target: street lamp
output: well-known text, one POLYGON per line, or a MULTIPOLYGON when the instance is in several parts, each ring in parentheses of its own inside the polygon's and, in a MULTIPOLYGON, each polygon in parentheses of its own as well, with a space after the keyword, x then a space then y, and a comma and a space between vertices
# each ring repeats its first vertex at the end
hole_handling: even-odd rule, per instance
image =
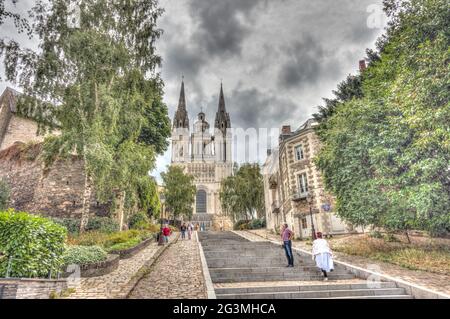
POLYGON ((309 203, 310 216, 311 220, 312 238, 313 240, 317 239, 316 236, 314 224, 313 220, 312 207, 313 199, 313 195, 311 195, 311 192, 308 192, 307 199, 308 205, 309 203))
POLYGON ((160 230, 158 244, 159 246, 163 246, 164 245, 163 226, 163 221, 165 209, 164 203, 165 205, 165 197, 162 193, 160 196, 161 209, 160 218, 160 230))

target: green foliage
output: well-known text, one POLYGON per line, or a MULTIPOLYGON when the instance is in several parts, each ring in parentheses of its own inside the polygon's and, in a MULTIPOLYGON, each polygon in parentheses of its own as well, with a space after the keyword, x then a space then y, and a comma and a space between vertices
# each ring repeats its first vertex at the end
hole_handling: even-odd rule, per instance
MULTIPOLYGON (((132 207, 140 202, 139 190, 142 180, 155 166, 155 155, 166 150, 170 128, 166 105, 162 101, 163 83, 155 69, 160 63, 160 57, 155 54, 155 42, 163 31, 157 28, 156 21, 162 13, 156 0, 131 1, 117 0, 80 1, 80 27, 72 27, 68 22, 72 16, 69 5, 78 3, 72 0, 55 0, 50 2, 38 1, 31 11, 33 33, 40 47, 36 53, 22 48, 15 42, 7 39, 0 40, 0 53, 4 58, 6 79, 19 84, 24 93, 18 104, 21 114, 32 114, 39 123, 39 132, 43 133, 57 124, 61 134, 47 138, 44 147, 43 160, 48 167, 57 159, 70 157, 75 153, 85 161, 86 189, 95 186, 95 194, 102 203, 114 199, 114 194, 125 194, 126 207, 132 207)), ((83 208, 83 222, 89 217, 89 206, 85 204, 83 208)), ((143 200, 151 208, 154 203, 143 200)))
POLYGON ((8 208, 8 204, 10 196, 10 189, 8 185, 5 181, 1 180, 0 181, 0 210, 3 210, 8 208))
POLYGON ((129 219, 128 226, 129 224, 129 229, 145 229, 149 227, 150 223, 150 221, 146 213, 142 212, 140 212, 133 214, 129 219))
POLYGON ((183 173, 183 168, 173 165, 168 167, 167 172, 162 173, 161 175, 164 185, 164 193, 166 205, 171 211, 174 216, 175 217, 183 215, 189 219, 192 215, 192 206, 195 200, 196 188, 193 182, 195 177, 183 173))
POLYGON ((138 191, 139 203, 139 207, 142 211, 146 212, 148 216, 152 216, 158 218, 160 214, 161 206, 157 185, 156 181, 145 174, 141 179, 139 179, 137 187, 138 191))
POLYGON ((250 223, 246 220, 240 220, 236 222, 233 227, 234 230, 241 230, 248 229, 248 223, 250 223))
POLYGON ((130 248, 138 244, 144 240, 152 237, 155 234, 147 230, 127 230, 129 231, 124 231, 113 233, 108 234, 96 231, 88 231, 76 236, 70 237, 68 241, 69 245, 78 246, 99 246, 107 251, 118 250, 117 245, 122 244, 124 245, 118 247, 126 246, 130 248))
POLYGON ((248 220, 254 218, 256 214, 260 218, 264 212, 264 190, 263 179, 260 171, 260 167, 256 164, 245 164, 237 169, 236 173, 232 176, 228 177, 222 181, 221 186, 220 197, 222 205, 224 211, 235 220, 244 219, 248 220))
POLYGON ((82 265, 100 262, 107 259, 107 253, 104 249, 99 246, 67 246, 66 250, 62 258, 63 260, 63 265, 66 266, 71 264, 82 265))
POLYGON ((246 220, 240 220, 235 223, 233 227, 234 230, 244 230, 261 229, 266 227, 266 223, 265 218, 255 218, 250 221, 246 220))
POLYGON ((153 234, 147 231, 130 230, 130 231, 123 232, 117 233, 107 238, 104 244, 105 249, 109 252, 115 251, 132 248, 148 238, 152 238, 153 234))
POLYGON ((450 232, 450 130, 450 91, 448 85, 450 81, 450 36, 448 0, 423 0, 401 1, 385 1, 387 13, 391 20, 385 37, 379 41, 380 59, 371 64, 362 76, 363 96, 341 103, 331 116, 326 119, 318 131, 323 147, 317 159, 318 167, 323 170, 326 187, 336 195, 338 214, 348 221, 357 225, 370 225, 381 226, 391 231, 414 229, 428 230, 433 235, 450 232))
MULTIPOLYGON (((119 224, 114 220, 108 217, 101 217, 95 216, 90 218, 86 227, 85 231, 97 231, 105 233, 111 233, 119 231, 119 224)), ((53 221, 67 228, 68 232, 71 234, 78 234, 80 227, 80 222, 81 222, 79 218, 52 218, 53 221)))
POLYGON ((9 277, 48 277, 50 273, 55 276, 60 269, 62 261, 61 258, 65 250, 64 245, 66 238, 66 229, 48 219, 23 212, 17 212, 12 209, 0 212, 0 252, 7 257, 0 261, 0 276, 5 278, 8 266, 8 261, 11 260, 9 277))
POLYGON ((101 217, 95 216, 90 218, 86 228, 87 231, 98 231, 106 233, 111 233, 119 231, 119 226, 118 222, 108 217, 101 217))
POLYGON ((266 227, 266 222, 265 218, 261 218, 257 219, 253 219, 249 224, 249 229, 261 229, 266 227))

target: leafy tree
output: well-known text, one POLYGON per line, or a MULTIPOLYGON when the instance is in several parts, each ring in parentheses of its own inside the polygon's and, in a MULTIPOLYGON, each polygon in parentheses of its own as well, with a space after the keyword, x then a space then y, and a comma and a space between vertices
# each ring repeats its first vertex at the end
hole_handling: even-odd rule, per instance
POLYGON ((220 197, 223 210, 235 220, 243 219, 247 220, 252 219, 256 216, 259 217, 263 217, 264 207, 264 190, 263 179, 261 174, 259 165, 255 164, 245 164, 238 168, 238 169, 233 176, 228 177, 222 181, 221 186, 220 197))
POLYGON ((161 206, 157 185, 154 179, 148 176, 144 176, 139 180, 138 187, 139 207, 142 211, 146 212, 149 217, 152 216, 156 218, 159 217, 161 206))
POLYGON ((194 184, 194 176, 183 173, 183 168, 172 165, 168 167, 167 172, 162 173, 161 176, 163 180, 164 188, 164 194, 167 208, 172 212, 174 219, 178 216, 184 216, 188 218, 192 218, 193 206, 195 200, 196 188, 194 184))
POLYGON ((423 0, 401 1, 385 1, 386 11, 391 20, 386 34, 383 38, 379 59, 364 72, 362 81, 363 97, 343 103, 326 122, 327 130, 322 130, 320 136, 324 145, 317 161, 324 174, 326 186, 336 194, 339 214, 350 222, 379 225, 391 230, 425 229, 436 235, 450 231, 450 127, 450 105, 449 100, 450 62, 450 14, 447 0, 423 0))
MULTIPOLYGON (((16 28, 19 32, 28 31, 29 35, 31 32, 31 28, 27 20, 28 19, 23 18, 20 14, 10 11, 6 9, 6 1, 4 0, 0 0, 0 26, 4 23, 6 19, 12 19, 16 28)), ((15 6, 17 4, 18 0, 10 0, 8 2, 15 6)))
POLYGON ((122 0, 84 0, 79 5, 79 27, 68 23, 75 13, 70 9, 78 2, 73 0, 54 0, 49 3, 38 1, 32 11, 34 18, 34 34, 40 39, 39 52, 24 51, 13 41, 0 43, 0 53, 4 53, 5 71, 8 80, 13 81, 17 79, 25 94, 19 105, 21 112, 30 113, 40 122, 40 130, 44 131, 57 125, 61 132, 59 136, 53 136, 45 141, 44 156, 45 164, 49 166, 58 158, 64 158, 75 153, 84 160, 85 182, 81 229, 87 224, 89 213, 89 200, 94 186, 99 201, 111 200, 111 194, 120 194, 128 207, 133 207, 138 201, 138 186, 142 183, 141 178, 154 168, 155 154, 162 152, 167 148, 168 124, 167 108, 162 102, 162 81, 154 71, 161 58, 155 54, 154 44, 162 31, 156 27, 156 22, 162 11, 155 0, 132 1, 122 0))
POLYGON ((0 180, 0 211, 3 210, 7 209, 8 204, 10 196, 10 189, 6 182, 2 180, 0 180))

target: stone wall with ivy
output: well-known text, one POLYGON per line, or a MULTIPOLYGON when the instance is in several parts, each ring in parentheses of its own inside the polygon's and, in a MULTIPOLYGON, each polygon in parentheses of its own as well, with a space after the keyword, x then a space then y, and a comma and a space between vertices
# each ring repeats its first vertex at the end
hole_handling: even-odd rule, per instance
MULTIPOLYGON (((47 216, 64 218, 71 217, 80 217, 82 205, 82 198, 84 191, 84 181, 83 162, 74 156, 70 159, 56 161, 51 169, 44 171, 42 163, 39 159, 39 155, 41 148, 41 144, 29 144, 17 143, 12 146, 4 150, 0 151, 0 179, 4 179, 11 189, 10 196, 10 206, 14 209, 47 216)), ((100 216, 106 216, 109 212, 109 205, 98 203, 94 193, 91 198, 91 213, 100 216)))

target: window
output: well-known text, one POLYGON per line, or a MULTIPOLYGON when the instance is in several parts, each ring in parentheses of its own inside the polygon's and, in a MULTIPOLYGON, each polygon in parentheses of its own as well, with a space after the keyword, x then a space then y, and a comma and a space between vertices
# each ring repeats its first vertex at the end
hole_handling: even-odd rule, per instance
POLYGON ((198 190, 196 197, 196 212, 197 214, 202 213, 207 213, 207 195, 206 191, 202 190, 198 190))
POLYGON ((308 191, 308 184, 307 177, 306 173, 303 173, 298 175, 299 188, 299 192, 302 194, 306 194, 308 191))
POLYGON ((295 147, 295 156, 297 161, 304 159, 303 146, 301 145, 299 145, 295 147))
POLYGON ((307 229, 308 227, 307 223, 307 219, 306 218, 302 218, 301 223, 302 229, 307 229))

